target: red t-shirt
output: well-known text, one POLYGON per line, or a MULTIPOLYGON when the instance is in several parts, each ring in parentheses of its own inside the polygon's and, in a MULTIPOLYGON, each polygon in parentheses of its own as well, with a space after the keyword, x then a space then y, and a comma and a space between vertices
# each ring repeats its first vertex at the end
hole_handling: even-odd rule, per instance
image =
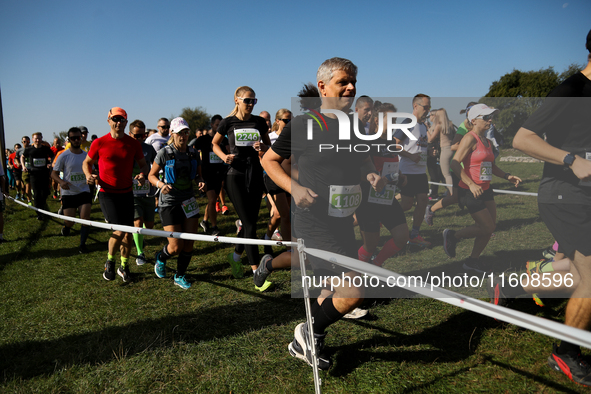
POLYGON ((10 163, 15 169, 19 170, 21 166, 17 159, 15 162, 15 160, 16 152, 14 152, 9 155, 8 159, 10 163))
POLYGON ((122 138, 115 139, 109 133, 99 138, 92 143, 88 156, 93 160, 97 160, 99 169, 99 183, 103 191, 111 193, 124 193, 132 191, 133 181, 132 175, 134 162, 143 159, 144 157, 140 142, 133 138, 125 134, 122 138))
POLYGON ((53 151, 54 155, 54 156, 58 154, 57 153, 65 149, 61 146, 58 147, 52 146, 49 148, 53 151))

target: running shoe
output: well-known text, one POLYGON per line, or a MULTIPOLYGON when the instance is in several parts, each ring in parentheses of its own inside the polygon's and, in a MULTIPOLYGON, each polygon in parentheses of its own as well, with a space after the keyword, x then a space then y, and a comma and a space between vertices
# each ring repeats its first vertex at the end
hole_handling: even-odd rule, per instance
POLYGON ((236 234, 239 234, 242 229, 242 223, 240 219, 239 219, 235 221, 235 224, 237 229, 236 234))
POLYGON ((467 270, 471 270, 476 272, 480 274, 485 273, 491 272, 490 268, 483 262, 479 259, 471 258, 470 257, 465 260, 463 264, 463 268, 467 270))
POLYGON ((188 289, 191 287, 191 283, 189 283, 186 279, 185 275, 179 276, 175 274, 174 277, 174 284, 182 288, 183 289, 188 289))
MULTIPOLYGON (((295 328, 294 335, 294 340, 288 345, 288 349, 291 356, 305 361, 308 365, 313 366, 312 361, 312 353, 311 344, 309 340, 308 328, 306 323, 301 323, 295 328)), ((324 341, 326 334, 314 334, 314 338, 318 364, 317 367, 321 370, 327 370, 331 367, 332 363, 331 359, 325 354, 324 347, 324 341)))
POLYGON ((262 258, 257 269, 253 272, 253 279, 255 287, 262 287, 265 283, 267 278, 271 272, 267 268, 267 262, 274 257, 269 254, 265 254, 262 258))
POLYGON ((19 200, 21 198, 19 193, 17 193, 15 197, 15 200, 19 200))
POLYGON ((415 245, 419 246, 423 248, 426 248, 431 246, 431 243, 422 238, 420 235, 417 235, 416 237, 409 240, 408 243, 411 245, 415 245))
POLYGON ((62 215, 63 213, 63 206, 60 205, 60 207, 58 211, 57 212, 58 215, 62 215))
POLYGON ((556 251, 554 251, 553 246, 551 246, 542 251, 542 256, 546 259, 552 259, 555 257, 556 251))
POLYGON ((272 287, 273 283, 266 280, 265 281, 261 287, 255 285, 255 289, 259 291, 259 292, 263 292, 267 290, 272 287))
POLYGON ((33 205, 31 200, 28 200, 27 204, 28 206, 32 206, 33 205))
POLYGON ((558 372, 562 372, 570 379, 576 383, 586 386, 591 386, 591 367, 583 358, 580 353, 575 356, 568 354, 561 355, 557 354, 557 348, 556 344, 553 344, 553 349, 552 353, 548 358, 548 364, 551 369, 558 372))
POLYGON ((228 207, 225 205, 223 205, 221 209, 221 211, 222 215, 226 215, 229 211, 228 207))
POLYGON ((138 255, 136 259, 136 264, 139 266, 143 265, 147 263, 146 257, 145 256, 143 252, 142 254, 138 255))
POLYGON ((126 266, 125 268, 119 267, 117 271, 117 273, 123 280, 123 282, 129 282, 130 278, 130 276, 129 267, 126 266))
POLYGON ((456 247, 457 241, 455 237, 455 231, 450 229, 445 229, 443 233, 443 242, 444 250, 448 257, 453 258, 456 256, 456 247))
POLYGON ((79 253, 82 254, 86 254, 90 252, 86 245, 80 245, 79 248, 79 253))
POLYGON ((279 231, 276 229, 273 234, 271 238, 272 240, 279 241, 283 241, 283 238, 279 231))
POLYGON ((207 233, 210 231, 210 226, 208 221, 202 220, 200 223, 200 225, 206 234, 207 233))
POLYGON ((216 212, 219 213, 222 211, 219 200, 217 203, 216 201, 216 212))
POLYGON ((537 305, 541 307, 544 307, 545 305, 542 299, 540 298, 538 293, 533 293, 532 296, 532 298, 536 304, 537 305))
POLYGON ((432 226, 433 226, 433 222, 434 214, 431 210, 432 205, 427 205, 425 212, 424 219, 424 221, 427 225, 432 226))
POLYGON ((220 231, 217 226, 212 226, 209 228, 211 232, 211 235, 216 236, 218 236, 220 233, 220 231))
POLYGON ((162 252, 161 251, 157 253, 155 257, 156 261, 154 268, 155 273, 158 278, 165 278, 166 276, 166 263, 160 260, 160 256, 162 252))
POLYGON ((103 274, 103 278, 108 281, 111 281, 115 279, 115 262, 111 260, 107 260, 105 264, 105 266, 103 274))
POLYGON ((487 291, 490 299, 490 303, 501 306, 507 306, 508 300, 502 290, 500 283, 496 283, 489 281, 487 285, 487 291))
POLYGON ((53 194, 52 198, 57 200, 58 199, 60 198, 56 195, 58 194, 53 194))
POLYGON ((348 319, 359 319, 366 316, 368 313, 368 309, 356 308, 354 310, 344 315, 343 318, 348 319))
POLYGON ((549 263, 551 263, 555 260, 551 259, 540 259, 542 260, 530 261, 526 262, 526 266, 527 274, 531 276, 534 273, 542 274, 542 268, 543 267, 549 263))
POLYGON ((71 229, 69 227, 65 226, 64 225, 61 229, 60 234, 63 236, 69 236, 70 234, 71 229))
POLYGON ((231 267, 232 274, 234 278, 239 279, 244 277, 244 272, 241 261, 235 262, 233 256, 233 254, 234 253, 230 252, 227 258, 227 260, 229 263, 231 267))

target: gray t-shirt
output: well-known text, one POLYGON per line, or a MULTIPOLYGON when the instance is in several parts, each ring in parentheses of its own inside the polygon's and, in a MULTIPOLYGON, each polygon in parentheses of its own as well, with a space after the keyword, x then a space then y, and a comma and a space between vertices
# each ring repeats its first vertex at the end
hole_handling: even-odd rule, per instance
POLYGON ((164 170, 166 183, 172 185, 172 190, 167 194, 159 193, 159 207, 163 207, 179 205, 190 198, 194 197, 193 184, 193 179, 191 179, 191 161, 195 161, 195 165, 199 167, 200 160, 196 150, 192 148, 187 148, 187 152, 180 152, 171 145, 169 145, 170 149, 166 147, 157 152, 154 162, 164 170), (174 171, 174 182, 167 176, 170 171, 174 171), (172 155, 167 151, 171 149, 172 155), (167 161, 169 165, 167 173, 167 161))
POLYGON ((61 193, 68 196, 75 195, 85 192, 90 192, 89 186, 86 181, 86 177, 81 166, 88 154, 84 151, 79 154, 72 153, 69 149, 60 154, 54 164, 53 169, 55 171, 63 172, 63 176, 62 179, 70 183, 69 190, 61 188, 61 193))

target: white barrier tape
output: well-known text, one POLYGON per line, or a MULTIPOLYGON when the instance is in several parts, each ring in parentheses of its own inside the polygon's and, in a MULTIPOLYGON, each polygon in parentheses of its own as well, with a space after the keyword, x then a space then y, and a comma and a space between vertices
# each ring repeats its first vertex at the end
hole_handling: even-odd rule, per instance
MULTIPOLYGON (((512 191, 497 189, 493 189, 493 192, 501 194, 511 194, 528 196, 532 196, 537 197, 538 195, 537 193, 523 192, 516 191, 512 191)), ((430 181, 427 183, 440 186, 452 187, 454 185, 435 182, 430 182, 430 181)))
MULTIPOLYGON (((426 287, 411 286, 409 281, 404 282, 410 284, 401 288, 432 298, 478 313, 522 327, 536 332, 588 348, 591 348, 591 332, 572 327, 556 322, 507 308, 495 305, 438 287, 431 289, 430 284, 426 287)), ((383 282, 387 282, 389 277, 399 278, 405 276, 380 267, 344 256, 322 250, 310 248, 305 248, 306 253, 334 263, 357 272, 377 277, 383 282)))
POLYGON ((283 241, 266 240, 219 236, 212 236, 178 232, 168 232, 161 230, 157 230, 141 228, 130 226, 118 225, 103 223, 61 215, 43 210, 37 208, 16 200, 11 197, 7 197, 11 200, 27 208, 32 209, 40 213, 57 218, 93 227, 116 231, 170 238, 174 238, 198 241, 216 242, 236 244, 259 245, 282 246, 296 246, 296 243, 283 241))

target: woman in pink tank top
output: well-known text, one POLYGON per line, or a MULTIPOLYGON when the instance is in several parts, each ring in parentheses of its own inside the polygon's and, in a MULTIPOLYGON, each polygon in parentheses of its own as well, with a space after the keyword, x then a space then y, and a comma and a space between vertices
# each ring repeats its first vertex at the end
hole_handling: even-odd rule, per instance
POLYGON ((493 175, 503 178, 518 186, 522 179, 503 171, 495 165, 491 142, 484 136, 492 122, 493 113, 497 111, 483 104, 476 104, 469 111, 468 120, 472 123, 473 129, 462 139, 459 147, 451 163, 451 167, 455 174, 461 175, 458 194, 460 200, 467 208, 475 222, 474 224, 457 231, 445 229, 443 234, 444 242, 444 250, 449 257, 455 257, 456 244, 460 239, 469 238, 474 238, 474 245, 470 257, 463 263, 463 268, 480 273, 491 272, 492 268, 478 259, 486 246, 496 226, 496 206, 492 189, 490 185, 493 175))

